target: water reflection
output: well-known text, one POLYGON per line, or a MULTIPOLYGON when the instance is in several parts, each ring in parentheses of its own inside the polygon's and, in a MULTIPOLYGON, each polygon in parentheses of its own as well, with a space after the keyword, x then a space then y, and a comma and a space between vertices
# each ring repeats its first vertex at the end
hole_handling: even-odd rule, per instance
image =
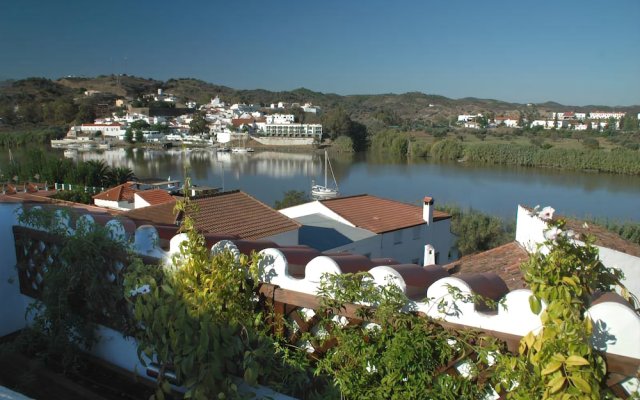
MULTIPOLYGON (((551 205, 561 213, 583 217, 587 216, 640 221, 638 202, 640 198, 640 176, 600 174, 507 166, 475 165, 463 163, 435 163, 424 160, 409 160, 370 154, 330 154, 332 167, 343 195, 367 193, 417 204, 425 195, 432 195, 438 203, 455 203, 505 217, 514 217, 517 204, 539 205, 551 205)), ((198 184, 209 186, 222 186, 223 180, 227 189, 241 189, 270 205, 282 198, 284 191, 295 190, 310 191, 312 180, 323 180, 323 153, 299 152, 261 151, 251 154, 217 153, 211 149, 179 149, 159 150, 131 148, 127 149, 118 148, 104 151, 79 152, 78 160, 103 159, 108 165, 129 167, 140 177, 184 179, 185 172, 198 184)), ((0 162, 5 162, 6 154, 0 153, 0 162)))

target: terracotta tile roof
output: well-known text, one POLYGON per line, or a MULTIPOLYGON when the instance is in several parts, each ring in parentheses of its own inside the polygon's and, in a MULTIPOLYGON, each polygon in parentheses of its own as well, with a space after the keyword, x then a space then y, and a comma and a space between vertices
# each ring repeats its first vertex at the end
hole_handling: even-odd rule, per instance
POLYGON ((144 200, 151 205, 156 205, 175 201, 173 197, 168 193, 164 190, 160 189, 153 189, 149 190, 145 190, 134 194, 138 196, 144 200))
POLYGON ((572 230, 576 233, 582 236, 591 235, 595 237, 595 244, 599 246, 615 250, 632 255, 636 257, 640 257, 640 245, 634 243, 623 238, 617 234, 599 225, 591 223, 584 223, 586 222, 564 217, 566 224, 565 229, 572 230))
POLYGON ((134 194, 140 191, 137 189, 137 182, 128 182, 102 192, 92 197, 94 199, 112 201, 125 201, 132 202, 134 199, 134 194))
POLYGON ((529 258, 528 253, 516 242, 514 241, 487 251, 471 255, 465 256, 445 266, 445 268, 450 270, 454 275, 458 274, 481 273, 495 273, 506 283, 509 290, 523 288, 526 286, 520 269, 520 265, 529 258))
MULTIPOLYGON (((300 228, 299 224, 245 193, 238 191, 231 191, 195 198, 190 201, 197 207, 193 215, 196 227, 199 231, 220 234, 234 235, 242 239, 256 240, 300 228)), ((174 225, 178 219, 173 213, 174 203, 166 203, 127 211, 124 215, 135 220, 168 225, 174 225)))
MULTIPOLYGON (((596 245, 629 254, 640 258, 640 245, 627 240, 623 238, 614 232, 610 231, 604 227, 594 223, 579 220, 561 215, 555 214, 553 220, 563 219, 566 223, 565 230, 572 230, 581 236, 590 235, 594 236, 596 245)), ((526 206, 521 206, 532 213, 533 208, 526 206)))
POLYGON ((231 120, 233 126, 235 127, 239 127, 243 125, 252 125, 253 123, 262 122, 266 122, 266 118, 265 117, 261 117, 259 118, 235 118, 231 120))
POLYGON ((243 239, 259 239, 297 229, 301 226, 296 222, 247 194, 240 191, 232 191, 214 194, 191 200, 198 208, 194 216, 197 228, 203 232, 235 234, 243 239))
POLYGON ((173 210, 175 205, 175 200, 174 201, 131 210, 124 213, 125 216, 137 222, 165 225, 176 225, 176 217, 173 210))
MULTIPOLYGON (((352 223, 356 226, 373 232, 378 234, 397 230, 413 226, 424 224, 422 207, 391 200, 381 198, 374 196, 364 194, 354 196, 333 198, 319 201, 325 206, 352 223)), ((436 221, 451 218, 451 215, 440 211, 433 211, 433 220, 436 221)))

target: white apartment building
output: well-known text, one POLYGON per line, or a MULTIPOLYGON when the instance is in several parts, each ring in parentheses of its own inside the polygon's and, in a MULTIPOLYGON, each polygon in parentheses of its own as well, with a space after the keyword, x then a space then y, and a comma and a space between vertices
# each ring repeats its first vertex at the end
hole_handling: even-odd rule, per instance
POLYGON ((627 113, 623 112, 606 112, 596 111, 594 112, 590 112, 589 116, 591 120, 592 119, 606 119, 613 118, 618 120, 622 119, 625 115, 627 113))
POLYGON ((293 114, 275 114, 271 115, 267 115, 266 118, 266 123, 269 124, 286 124, 293 123, 295 122, 295 118, 293 114))
POLYGON ((257 128, 260 135, 272 137, 308 138, 316 138, 320 140, 322 136, 322 124, 298 124, 294 123, 282 124, 256 123, 257 128))

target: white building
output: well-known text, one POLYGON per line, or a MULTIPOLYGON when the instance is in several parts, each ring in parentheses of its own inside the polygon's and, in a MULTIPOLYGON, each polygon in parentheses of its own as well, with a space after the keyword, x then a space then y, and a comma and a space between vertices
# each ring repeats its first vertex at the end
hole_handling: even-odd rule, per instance
POLYGON ((461 122, 468 122, 475 121, 475 119, 482 116, 482 114, 472 115, 468 115, 464 114, 462 115, 458 115, 458 119, 456 120, 460 123, 461 122))
POLYGON ((101 132, 102 136, 107 137, 123 137, 126 131, 126 127, 120 123, 98 124, 83 124, 79 126, 74 127, 75 132, 80 132, 84 134, 91 134, 95 135, 96 133, 101 132))
POLYGON ((272 124, 260 122, 256 122, 256 126, 260 135, 271 137, 305 138, 313 138, 320 140, 322 136, 322 124, 299 124, 295 123, 279 124, 272 124))
POLYGON ((319 106, 315 106, 310 103, 306 103, 300 108, 302 108, 304 112, 309 113, 317 114, 321 113, 321 109, 319 106))
POLYGON ((371 258, 392 258, 402 263, 412 263, 421 265, 442 264, 447 263, 457 258, 457 251, 454 246, 455 237, 450 230, 451 215, 443 212, 435 211, 432 198, 425 197, 422 207, 368 195, 357 195, 316 201, 280 210, 280 212, 302 224, 300 231, 300 244, 305 244, 326 253, 349 252, 361 254, 371 258))
POLYGON ((504 126, 508 127, 515 128, 519 127, 518 122, 518 118, 505 116, 497 116, 494 121, 496 125, 504 124, 504 126))
POLYGON ((294 123, 295 121, 295 116, 292 114, 274 114, 270 115, 266 115, 266 123, 269 124, 285 124, 294 123))
POLYGON ((552 129, 555 125, 555 121, 551 120, 534 120, 530 125, 531 129, 537 126, 541 126, 545 129, 552 129))
POLYGON ((589 117, 591 119, 606 119, 613 118, 617 120, 621 119, 625 116, 626 112, 611 112, 593 111, 595 112, 590 112, 589 117))

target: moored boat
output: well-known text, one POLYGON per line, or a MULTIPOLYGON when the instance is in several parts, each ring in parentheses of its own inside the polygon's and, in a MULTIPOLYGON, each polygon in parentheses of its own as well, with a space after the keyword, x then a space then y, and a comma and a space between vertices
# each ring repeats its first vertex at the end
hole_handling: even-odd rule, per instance
POLYGON ((311 197, 315 199, 324 199, 337 197, 339 194, 338 185, 329 160, 328 155, 325 149, 324 160, 324 185, 316 185, 315 182, 312 182, 311 193, 311 197), (334 184, 333 188, 328 186, 328 171, 330 171, 333 179, 334 184))

